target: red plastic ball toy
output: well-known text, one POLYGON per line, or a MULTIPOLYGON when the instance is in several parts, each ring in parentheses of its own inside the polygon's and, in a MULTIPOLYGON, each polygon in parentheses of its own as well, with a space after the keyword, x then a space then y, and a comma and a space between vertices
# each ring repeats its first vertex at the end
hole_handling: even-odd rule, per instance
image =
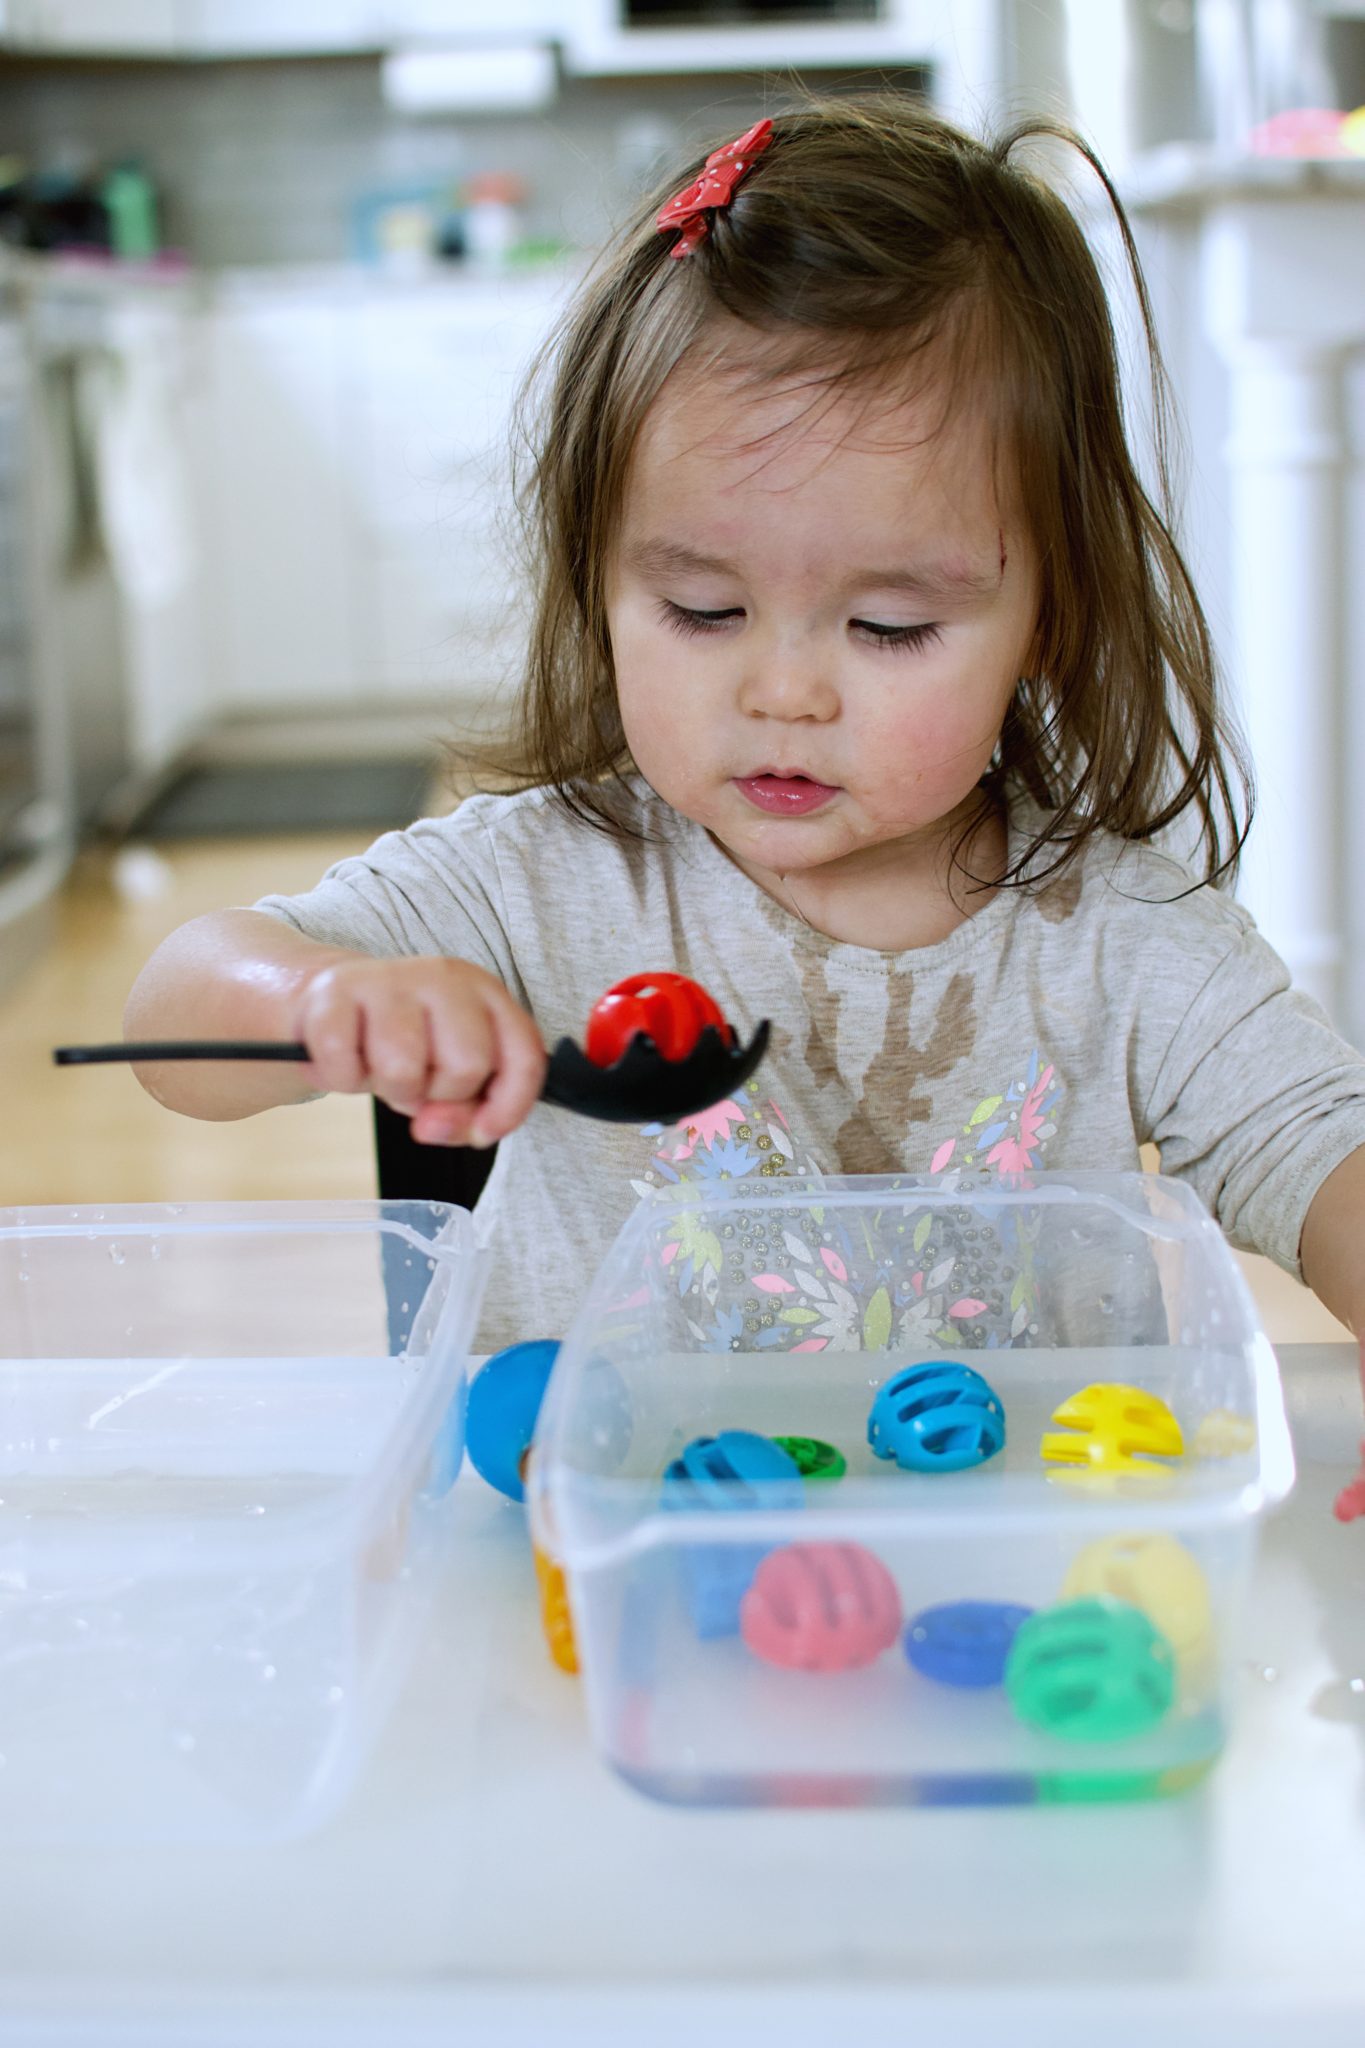
POLYGON ((869 1664, 899 1639, 903 1611, 895 1581, 881 1560, 857 1543, 802 1543, 772 1551, 761 1563, 740 1607, 741 1636, 750 1650, 767 1662, 791 1669, 825 1672, 849 1670, 869 1664))
POLYGON ((689 1056, 707 1025, 715 1027, 725 1045, 733 1042, 733 1033, 712 997, 696 983, 679 973, 638 974, 616 984, 597 1001, 588 1020, 584 1050, 589 1061, 602 1068, 614 1065, 623 1055, 634 1037, 648 1035, 664 1059, 677 1062, 689 1056))

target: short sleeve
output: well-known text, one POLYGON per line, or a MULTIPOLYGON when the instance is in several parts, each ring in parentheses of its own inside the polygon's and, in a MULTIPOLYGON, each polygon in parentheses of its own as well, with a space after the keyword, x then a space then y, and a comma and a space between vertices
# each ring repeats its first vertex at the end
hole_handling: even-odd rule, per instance
POLYGON ((383 835, 363 855, 347 858, 331 867, 313 889, 300 895, 267 895, 250 907, 284 922, 308 938, 380 957, 436 955, 467 960, 488 970, 523 1001, 510 935, 497 848, 488 826, 488 799, 470 798, 452 817, 422 820, 407 830, 383 835))
POLYGON ((1285 964, 1242 914, 1236 928, 1175 1026, 1148 1101, 1142 1136, 1158 1144, 1163 1170, 1191 1184, 1237 1248, 1263 1253, 1299 1279, 1299 1247, 1307 1209, 1325 1177, 1365 1140, 1365 1059, 1339 1036, 1318 1004, 1292 986, 1285 964))

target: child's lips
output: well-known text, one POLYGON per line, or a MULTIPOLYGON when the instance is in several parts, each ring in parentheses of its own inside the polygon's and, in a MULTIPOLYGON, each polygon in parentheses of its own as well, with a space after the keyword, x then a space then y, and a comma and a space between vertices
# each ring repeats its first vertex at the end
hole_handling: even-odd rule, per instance
POLYGON ((735 786, 750 804, 770 815, 791 816, 806 814, 822 806, 838 793, 838 786, 821 783, 803 775, 782 775, 766 772, 757 775, 735 778, 735 786))

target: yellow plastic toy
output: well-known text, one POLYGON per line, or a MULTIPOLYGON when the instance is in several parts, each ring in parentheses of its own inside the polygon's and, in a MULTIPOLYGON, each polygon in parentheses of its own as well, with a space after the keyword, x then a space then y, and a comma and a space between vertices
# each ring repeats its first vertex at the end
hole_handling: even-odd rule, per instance
POLYGON ((577 1675, 578 1666, 571 1613, 569 1609, 566 1578, 563 1569, 533 1544, 533 1557, 540 1594, 542 1627, 552 1659, 558 1668, 571 1675, 577 1675))
POLYGON ((1060 1429, 1043 1436, 1040 1448, 1044 1461, 1082 1469, 1090 1474, 1135 1474, 1149 1478, 1168 1470, 1151 1460, 1183 1455, 1183 1438, 1179 1423, 1165 1402, 1147 1390, 1119 1383, 1098 1383, 1083 1388, 1057 1408, 1051 1419, 1060 1429))
POLYGON ((1154 1532, 1125 1534, 1090 1544, 1076 1557, 1064 1581, 1061 1597, 1065 1602, 1086 1597, 1109 1597, 1138 1607, 1170 1643, 1184 1674, 1206 1657, 1213 1644, 1212 1612, 1205 1576, 1189 1551, 1170 1535, 1154 1532))
POLYGON ((1222 1459, 1244 1454, 1254 1449, 1256 1440, 1255 1424, 1252 1418, 1220 1407, 1207 1413, 1197 1425, 1190 1447, 1193 1454, 1200 1459, 1222 1459))
MULTIPOLYGON (((579 1668, 564 1570, 532 1541, 532 1555, 540 1597, 542 1629, 552 1660, 559 1669, 570 1675, 577 1675, 579 1668)), ((518 1470, 524 1486, 529 1486, 532 1452, 528 1447, 519 1460, 518 1470)))

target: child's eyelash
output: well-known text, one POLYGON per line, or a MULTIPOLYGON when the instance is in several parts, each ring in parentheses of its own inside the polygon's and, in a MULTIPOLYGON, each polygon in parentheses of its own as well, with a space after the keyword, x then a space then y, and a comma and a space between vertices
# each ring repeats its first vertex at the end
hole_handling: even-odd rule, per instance
POLYGON ((679 633, 688 636, 715 631, 731 619, 743 616, 743 609, 738 607, 719 611, 693 610, 663 599, 660 607, 666 623, 679 633))
POLYGON ((875 643, 888 647, 917 650, 938 640, 941 636, 941 629, 937 622, 903 626, 889 626, 856 619, 852 623, 861 631, 871 636, 875 643))
MULTIPOLYGON (((745 616, 742 606, 714 611, 692 609, 664 599, 660 607, 665 621, 672 629, 685 636, 702 635, 720 630, 731 620, 745 616)), ((917 650, 939 639, 942 629, 935 623, 900 626, 891 626, 855 619, 852 624, 876 644, 884 647, 917 650)))

